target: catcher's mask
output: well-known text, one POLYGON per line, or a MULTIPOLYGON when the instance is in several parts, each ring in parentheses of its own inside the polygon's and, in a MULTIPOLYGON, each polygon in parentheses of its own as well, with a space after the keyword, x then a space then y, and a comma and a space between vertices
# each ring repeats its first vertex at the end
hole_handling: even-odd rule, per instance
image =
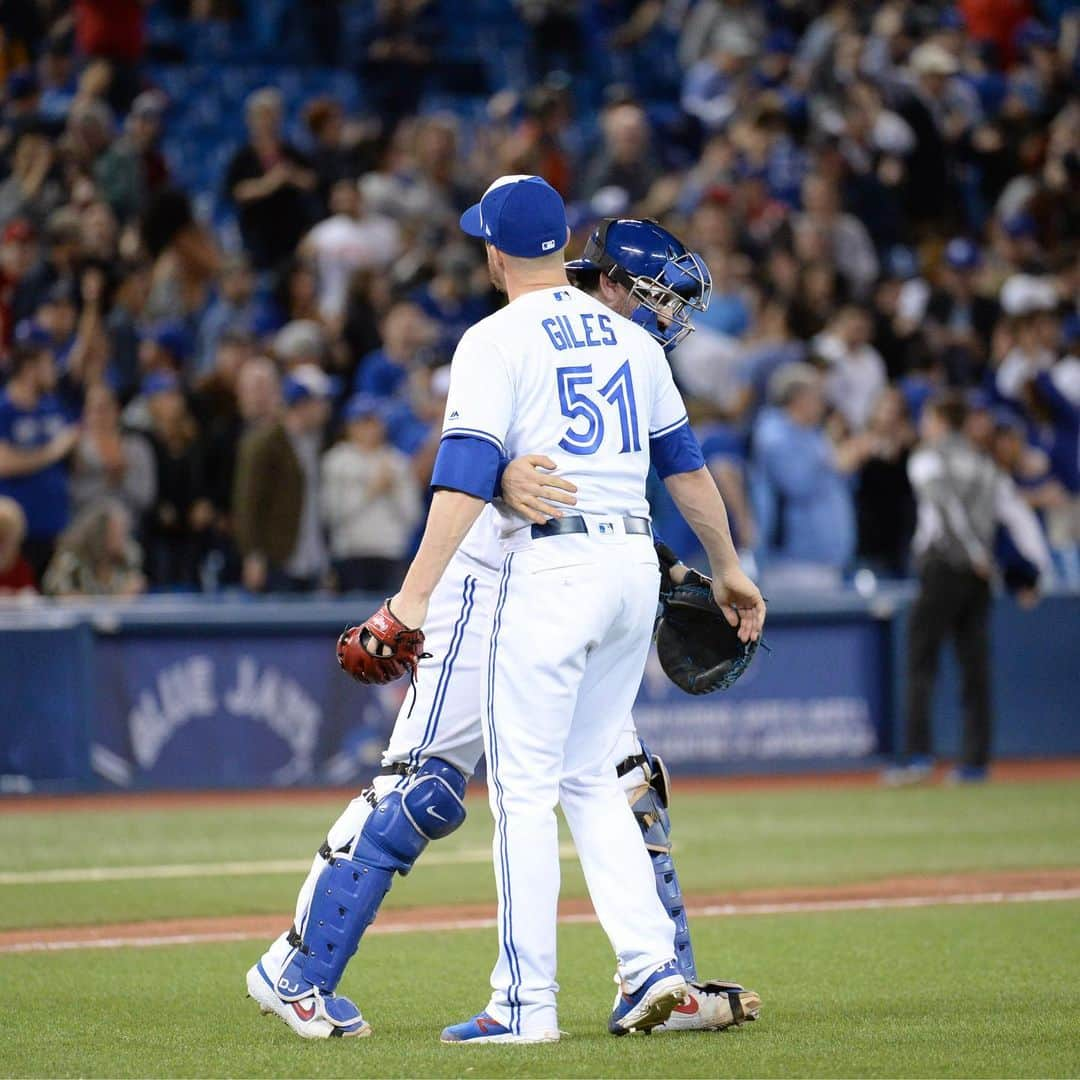
POLYGON ((609 218, 603 220, 589 238, 581 259, 566 264, 569 272, 599 271, 627 289, 636 306, 629 318, 646 329, 666 350, 672 348, 692 331, 692 312, 706 310, 711 299, 712 285, 710 272, 701 256, 688 250, 675 236, 651 219, 625 219, 609 218))

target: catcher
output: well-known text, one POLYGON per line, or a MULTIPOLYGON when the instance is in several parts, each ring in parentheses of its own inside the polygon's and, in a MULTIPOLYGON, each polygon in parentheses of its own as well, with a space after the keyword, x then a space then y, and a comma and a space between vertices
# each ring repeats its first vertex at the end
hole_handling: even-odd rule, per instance
MULTIPOLYGON (((364 1036, 372 1031, 353 1002, 335 993, 345 968, 392 883, 394 873, 407 874, 430 842, 451 834, 464 822, 464 790, 482 755, 481 719, 482 677, 487 661, 488 624, 502 555, 489 506, 466 539, 433 596, 423 632, 403 625, 385 605, 361 626, 348 628, 337 644, 341 667, 364 683, 383 684, 409 674, 414 688, 399 712, 379 774, 333 825, 299 894, 293 926, 272 944, 247 975, 247 990, 265 1012, 277 1014, 302 1038, 364 1036)), ((711 285, 704 263, 653 221, 606 220, 591 237, 583 259, 567 265, 574 283, 641 324, 668 349, 689 332, 691 313, 707 306, 711 285)), ((676 957, 692 995, 658 1030, 718 1030, 758 1017, 759 995, 733 982, 698 980, 681 889, 672 859, 668 807, 670 786, 664 763, 641 743, 630 718, 612 759, 652 857, 657 890, 673 922, 676 957)), ((737 614, 715 607, 707 577, 684 567, 666 545, 657 544, 663 575, 657 649, 665 672, 688 693, 704 693, 730 685, 748 665, 757 644, 738 628, 737 614)), ((573 485, 551 473, 552 460, 531 455, 506 463, 501 480, 502 497, 515 510, 541 527, 575 502, 573 485)))

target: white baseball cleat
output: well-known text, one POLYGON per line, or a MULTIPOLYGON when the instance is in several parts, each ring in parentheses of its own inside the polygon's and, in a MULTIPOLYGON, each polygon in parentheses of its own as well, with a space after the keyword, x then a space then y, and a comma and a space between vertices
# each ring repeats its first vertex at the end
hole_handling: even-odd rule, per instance
POLYGON ((324 1039, 340 1037, 364 1037, 372 1034, 372 1028, 363 1018, 358 1008, 348 998, 323 994, 315 989, 311 995, 295 1001, 284 1002, 278 995, 260 962, 248 971, 246 979, 248 995, 256 1001, 262 1013, 275 1015, 285 1022, 300 1037, 308 1039, 324 1039))
POLYGON ((717 981, 710 981, 703 983, 689 983, 689 1000, 674 1007, 668 1020, 653 1029, 657 1032, 696 1031, 719 1031, 758 1019, 761 1008, 761 999, 755 991, 748 990, 736 983, 717 981))

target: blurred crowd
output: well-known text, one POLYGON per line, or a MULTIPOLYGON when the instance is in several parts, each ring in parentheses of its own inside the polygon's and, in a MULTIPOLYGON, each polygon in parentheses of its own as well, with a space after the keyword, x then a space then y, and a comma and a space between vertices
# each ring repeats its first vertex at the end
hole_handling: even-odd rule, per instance
MULTIPOLYGON (((296 40, 354 74, 365 107, 352 111, 330 94, 292 101, 270 79, 243 102, 246 139, 231 146, 215 192, 183 190, 168 135, 177 104, 161 87, 162 57, 147 57, 150 0, 27 0, 5 4, 0 56, 0 592, 131 596, 146 590, 386 590, 415 544, 438 440, 452 351, 464 329, 500 304, 487 279, 483 252, 460 235, 456 218, 499 173, 540 173, 567 197, 574 228, 572 255, 603 216, 653 216, 704 256, 714 279, 713 301, 671 360, 742 549, 775 584, 830 586, 865 570, 880 578, 908 575, 915 506, 906 468, 927 399, 946 386, 968 395, 968 436, 1014 480, 1044 526, 1061 582, 1080 585, 1080 94, 1077 90, 1080 14, 1068 2, 854 3, 768 0, 377 0, 357 57, 333 46, 340 4, 276 1, 264 10, 310 31, 296 40), (439 45, 497 8, 520 29, 524 62, 498 85, 462 76, 462 60, 439 45), (209 219, 197 210, 207 194, 226 211, 209 219)), ((257 20, 261 5, 195 0, 164 5, 181 24, 257 20)), ((653 504, 670 544, 691 553, 693 541, 658 489, 653 504)))

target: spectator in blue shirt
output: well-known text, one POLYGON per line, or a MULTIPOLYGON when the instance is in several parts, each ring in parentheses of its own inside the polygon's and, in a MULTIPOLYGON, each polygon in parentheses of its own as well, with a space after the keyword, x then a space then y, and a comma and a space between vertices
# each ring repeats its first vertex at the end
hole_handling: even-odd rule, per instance
MULTIPOLYGON (((33 321, 35 330, 39 328, 45 334, 60 371, 66 371, 68 357, 75 340, 78 311, 74 289, 71 284, 61 281, 53 284, 46 292, 35 311, 33 321)), ((20 337, 21 327, 16 327, 16 337, 20 337)))
POLYGON ((250 334, 254 332, 259 309, 255 297, 255 278, 248 260, 244 255, 235 255, 224 262, 219 280, 216 296, 200 320, 197 349, 197 365, 200 376, 213 371, 218 344, 225 335, 232 333, 250 334))
POLYGON ((46 43, 41 58, 38 71, 41 91, 40 106, 40 115, 47 121, 59 124, 64 122, 78 92, 78 84, 71 50, 63 40, 53 39, 46 43))
POLYGON ((394 397, 404 392, 410 371, 421 365, 430 365, 438 337, 438 328, 414 302, 403 301, 393 305, 387 313, 382 324, 383 347, 363 358, 357 371, 353 388, 355 392, 361 392, 384 398, 394 397))
POLYGON ((779 369, 770 381, 769 394, 772 405, 761 412, 753 431, 752 499, 759 526, 763 569, 774 585, 818 588, 838 585, 856 550, 856 519, 850 474, 861 462, 857 440, 835 446, 821 425, 826 409, 821 374, 811 365, 796 362, 779 369))
POLYGON ((764 401, 769 381, 775 372, 786 365, 806 360, 807 346, 794 335, 791 325, 791 305, 778 295, 766 299, 763 303, 753 338, 746 343, 746 347, 739 361, 743 378, 752 390, 756 401, 764 401))
POLYGON ((491 313, 489 294, 476 295, 473 286, 478 264, 472 252, 462 245, 453 245, 442 251, 437 258, 435 277, 414 294, 413 298, 423 311, 439 325, 440 345, 448 355, 452 353, 461 337, 468 328, 491 313))
POLYGON ((47 566, 58 536, 68 524, 69 512, 68 476, 65 461, 78 441, 78 427, 72 424, 54 395, 57 379, 55 359, 49 350, 37 342, 16 346, 12 354, 10 379, 0 395, 0 495, 11 497, 19 503, 27 519, 27 535, 24 545, 24 553, 39 579, 47 566))

